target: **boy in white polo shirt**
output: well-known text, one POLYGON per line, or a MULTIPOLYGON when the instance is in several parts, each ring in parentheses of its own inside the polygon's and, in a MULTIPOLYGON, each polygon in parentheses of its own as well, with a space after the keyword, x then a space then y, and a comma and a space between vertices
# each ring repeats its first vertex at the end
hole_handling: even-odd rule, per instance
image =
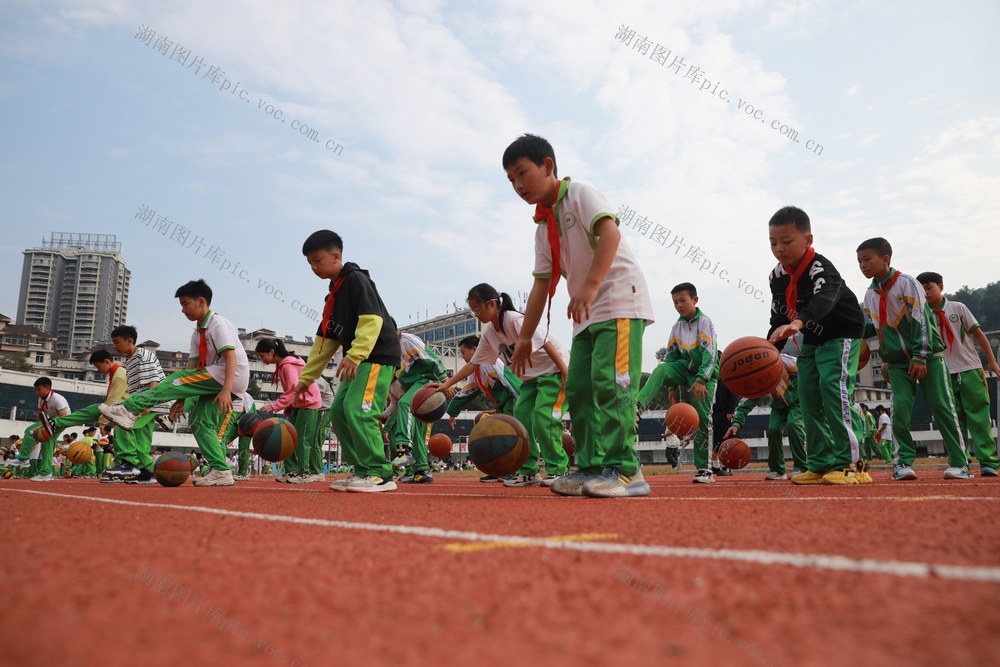
POLYGON ((196 486, 229 486, 235 482, 216 428, 217 417, 233 420, 233 399, 246 391, 249 379, 248 359, 234 325, 211 309, 212 289, 202 280, 188 282, 176 291, 184 315, 197 324, 191 343, 191 351, 187 369, 176 372, 155 387, 114 406, 100 406, 103 415, 123 428, 130 429, 154 418, 153 414, 143 415, 138 425, 139 414, 164 401, 173 400, 172 415, 183 411, 185 397, 199 397, 190 417, 192 431, 211 469, 207 475, 194 481, 196 486))
POLYGON ((34 383, 34 387, 38 400, 38 411, 39 421, 31 424, 25 432, 24 438, 21 442, 17 457, 8 461, 9 466, 27 468, 31 481, 42 482, 53 480, 52 469, 52 460, 60 429, 55 428, 53 422, 57 417, 69 415, 71 411, 67 400, 52 389, 52 381, 47 377, 38 377, 34 383), (36 441, 36 437, 41 436, 44 429, 49 437, 43 441, 36 441))
POLYGON ((997 453, 997 444, 993 437, 990 410, 991 406, 985 372, 972 340, 977 342, 987 360, 987 371, 1000 378, 1000 368, 987 337, 982 331, 977 320, 965 304, 943 297, 943 278, 939 273, 925 272, 916 277, 924 289, 928 303, 937 319, 946 347, 943 354, 949 373, 961 434, 967 452, 973 452, 980 465, 981 477, 995 477, 1000 463, 997 453))
POLYGON ((635 449, 637 437, 635 411, 641 373, 642 335, 653 314, 645 278, 604 197, 591 186, 558 178, 553 147, 544 138, 524 134, 505 150, 501 163, 516 194, 535 208, 536 223, 534 284, 530 293, 519 338, 510 362, 514 371, 521 376, 533 350, 532 338, 564 272, 570 297, 567 314, 575 323, 565 392, 577 447, 575 456, 580 470, 555 480, 550 489, 559 495, 605 497, 648 495, 650 490, 640 471, 635 449))

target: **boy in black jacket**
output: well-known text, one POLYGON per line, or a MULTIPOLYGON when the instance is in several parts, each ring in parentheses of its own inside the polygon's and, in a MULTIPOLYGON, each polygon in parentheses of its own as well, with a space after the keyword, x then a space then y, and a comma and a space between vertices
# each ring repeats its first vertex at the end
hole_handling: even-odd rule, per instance
POLYGON ((354 475, 346 479, 334 481, 329 487, 335 491, 376 492, 396 490, 391 464, 386 457, 378 420, 385 406, 391 381, 400 364, 401 350, 396 327, 367 272, 353 263, 344 263, 342 259, 343 243, 339 235, 330 230, 320 230, 307 237, 302 251, 316 276, 331 281, 316 339, 296 388, 296 395, 305 393, 311 383, 317 379, 338 349, 343 346, 343 358, 336 372, 341 381, 331 407, 334 430, 347 458, 355 467, 354 475))
POLYGON ((795 207, 785 207, 776 212, 769 221, 770 247, 779 264, 769 276, 772 298, 769 339, 782 348, 785 339, 803 331, 803 344, 798 359, 799 378, 798 389, 806 433, 808 470, 793 477, 792 482, 798 484, 844 484, 867 483, 873 481, 866 470, 855 471, 863 431, 861 417, 852 401, 864 324, 864 315, 857 300, 830 261, 815 252, 809 218, 805 212, 795 207))

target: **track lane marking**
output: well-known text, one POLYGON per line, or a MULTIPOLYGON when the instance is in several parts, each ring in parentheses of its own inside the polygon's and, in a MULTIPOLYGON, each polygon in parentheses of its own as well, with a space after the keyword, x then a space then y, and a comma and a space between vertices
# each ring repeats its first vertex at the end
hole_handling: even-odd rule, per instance
POLYGON ((560 541, 545 538, 472 532, 428 527, 319 519, 229 510, 209 507, 142 502, 0 487, 0 491, 86 501, 131 507, 166 509, 221 516, 379 533, 385 533, 480 543, 518 541, 537 548, 604 554, 731 561, 767 565, 783 565, 804 569, 816 569, 921 578, 938 578, 965 581, 1000 583, 1000 567, 958 565, 851 558, 837 555, 730 549, 714 549, 656 545, 560 541))
MULTIPOLYGON (((449 543, 441 546, 444 550, 455 552, 469 552, 491 550, 505 548, 523 548, 532 547, 530 543, 519 540, 506 540, 505 541, 478 543, 449 543)), ((579 534, 549 536, 543 539, 554 541, 567 542, 577 542, 595 540, 608 540, 618 538, 619 534, 609 533, 583 533, 579 534)))

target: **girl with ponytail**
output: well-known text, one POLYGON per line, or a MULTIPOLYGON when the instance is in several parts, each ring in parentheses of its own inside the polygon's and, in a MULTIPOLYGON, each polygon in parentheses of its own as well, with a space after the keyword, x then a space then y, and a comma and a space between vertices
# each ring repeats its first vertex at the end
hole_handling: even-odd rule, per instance
MULTIPOLYGON (((514 487, 542 485, 549 486, 568 471, 568 457, 562 446, 564 387, 568 371, 564 345, 551 334, 546 340, 540 331, 532 336, 532 351, 524 372, 520 377, 522 381, 520 392, 514 405, 514 417, 524 425, 529 435, 530 449, 526 462, 514 475, 504 480, 504 485, 514 487), (547 475, 543 478, 539 475, 538 462, 539 450, 544 458, 547 475)), ((509 364, 525 316, 517 310, 508 294, 499 292, 489 284, 482 283, 470 288, 467 298, 468 304, 473 313, 484 325, 481 339, 470 361, 451 378, 437 386, 450 397, 454 392, 453 387, 475 372, 481 364, 493 364, 500 359, 509 364)))
POLYGON ((325 480, 322 470, 322 454, 321 423, 323 418, 320 391, 316 383, 311 383, 308 390, 300 397, 296 398, 295 389, 305 362, 295 354, 288 351, 281 339, 265 338, 258 341, 255 350, 262 363, 276 366, 272 381, 276 386, 280 384, 283 393, 278 399, 261 408, 261 412, 284 412, 286 417, 295 428, 298 435, 298 443, 292 455, 283 461, 283 473, 276 477, 276 481, 292 483, 310 483, 325 480))

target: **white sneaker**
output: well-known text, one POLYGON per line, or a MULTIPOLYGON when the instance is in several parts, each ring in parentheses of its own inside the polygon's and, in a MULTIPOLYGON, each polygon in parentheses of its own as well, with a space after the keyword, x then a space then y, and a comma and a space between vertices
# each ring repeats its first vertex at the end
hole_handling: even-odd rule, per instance
POLYGON ((316 482, 325 483, 326 478, 324 473, 317 473, 309 476, 311 477, 311 482, 316 482))
POLYGON ((235 481, 248 481, 250 480, 250 476, 248 475, 236 475, 234 478, 235 481))
POLYGON ((287 475, 283 474, 284 473, 280 473, 274 477, 275 482, 283 483, 287 482, 287 475))
POLYGON ((766 474, 764 479, 769 481, 780 480, 786 480, 786 473, 781 473, 774 471, 770 471, 766 474))
POLYGON ((53 475, 51 474, 47 474, 45 475, 37 475, 30 478, 31 481, 36 482, 49 482, 54 480, 53 475))
POLYGON ((698 469, 696 472, 692 480, 693 483, 715 483, 715 477, 713 473, 710 469, 698 469))
POLYGON ((346 491, 348 486, 356 481, 360 481, 362 479, 355 475, 351 475, 345 478, 334 480, 329 486, 330 489, 336 491, 346 491))
POLYGON ((517 474, 504 479, 503 483, 505 487, 518 487, 537 486, 542 483, 542 477, 537 473, 532 475, 517 474))
POLYGON ((30 466, 31 461, 27 459, 12 458, 4 462, 5 465, 12 467, 22 468, 26 468, 30 466))
POLYGON ((397 489, 396 483, 392 479, 386 480, 377 476, 369 476, 364 478, 358 478, 346 487, 346 491, 351 492, 371 493, 375 492, 392 491, 397 489))
POLYGON ((212 469, 206 476, 193 480, 193 486, 229 486, 234 485, 235 481, 232 474, 231 470, 216 470, 212 469))
POLYGON ((965 468, 955 467, 950 467, 944 471, 944 479, 952 480, 957 479, 971 479, 975 476, 965 468))
POLYGON ((125 429, 130 429, 134 426, 137 416, 125 408, 121 402, 110 406, 103 404, 98 405, 99 410, 103 416, 125 429))
POLYGON ((544 487, 551 487, 553 483, 561 477, 561 476, 551 474, 547 474, 543 479, 542 477, 540 484, 544 487))
POLYGON ((287 476, 286 482, 293 484, 307 484, 313 481, 310 475, 303 474, 299 473, 301 474, 287 476))

